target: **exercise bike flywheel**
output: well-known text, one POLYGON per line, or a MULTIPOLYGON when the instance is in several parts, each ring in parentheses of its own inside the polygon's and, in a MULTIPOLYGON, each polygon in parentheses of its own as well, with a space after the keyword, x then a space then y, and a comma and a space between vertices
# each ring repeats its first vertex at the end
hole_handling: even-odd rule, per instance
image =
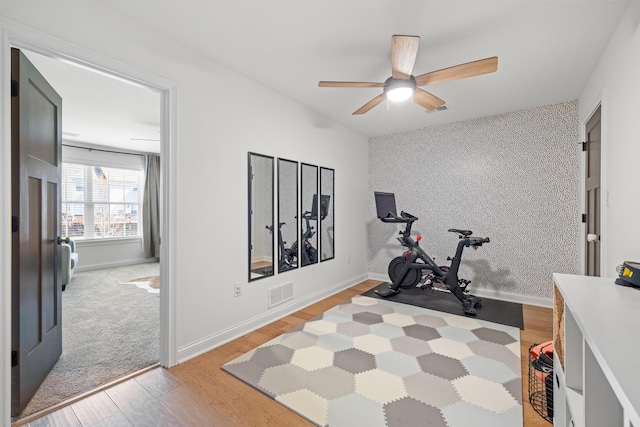
MULTIPOLYGON (((404 256, 398 256, 391 261, 388 268, 388 274, 390 279, 392 283, 395 283, 396 277, 399 276, 402 270, 408 261, 404 256)), ((420 281, 421 277, 420 270, 416 269, 409 269, 403 280, 399 285, 400 288, 409 289, 417 286, 420 281)))

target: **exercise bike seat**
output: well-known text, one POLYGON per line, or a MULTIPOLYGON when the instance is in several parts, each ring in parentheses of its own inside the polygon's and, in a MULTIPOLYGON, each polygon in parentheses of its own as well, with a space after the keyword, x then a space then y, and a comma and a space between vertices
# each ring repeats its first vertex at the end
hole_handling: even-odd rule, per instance
POLYGON ((447 231, 457 233, 466 237, 467 237, 473 234, 473 232, 469 230, 451 229, 450 229, 447 231))

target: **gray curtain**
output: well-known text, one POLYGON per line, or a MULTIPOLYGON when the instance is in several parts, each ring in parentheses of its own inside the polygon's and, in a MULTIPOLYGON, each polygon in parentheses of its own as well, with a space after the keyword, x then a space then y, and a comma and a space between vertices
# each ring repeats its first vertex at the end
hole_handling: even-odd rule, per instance
POLYGON ((145 258, 159 258, 160 254, 160 218, 160 156, 145 154, 144 158, 145 174, 145 178, 142 213, 143 233, 143 245, 145 258))

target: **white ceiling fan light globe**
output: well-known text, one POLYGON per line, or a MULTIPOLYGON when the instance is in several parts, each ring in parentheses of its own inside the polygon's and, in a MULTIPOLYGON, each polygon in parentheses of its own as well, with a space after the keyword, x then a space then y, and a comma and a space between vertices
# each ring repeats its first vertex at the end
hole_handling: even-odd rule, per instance
POLYGON ((397 79, 392 77, 388 79, 385 83, 385 87, 384 91, 388 100, 394 102, 399 102, 404 101, 412 97, 415 92, 417 86, 415 80, 412 75, 409 79, 397 79))
POLYGON ((412 97, 414 92, 414 89, 410 87, 397 87, 386 92, 387 99, 393 102, 399 102, 404 101, 412 97))

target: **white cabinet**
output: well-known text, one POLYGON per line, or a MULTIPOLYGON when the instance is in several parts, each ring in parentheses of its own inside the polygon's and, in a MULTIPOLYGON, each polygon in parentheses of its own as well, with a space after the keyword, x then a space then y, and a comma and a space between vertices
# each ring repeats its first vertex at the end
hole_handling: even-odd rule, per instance
POLYGON ((556 350, 554 357, 554 425, 565 427, 601 427, 605 426, 640 427, 640 290, 616 285, 613 278, 600 278, 574 275, 554 274, 554 346, 556 350))

